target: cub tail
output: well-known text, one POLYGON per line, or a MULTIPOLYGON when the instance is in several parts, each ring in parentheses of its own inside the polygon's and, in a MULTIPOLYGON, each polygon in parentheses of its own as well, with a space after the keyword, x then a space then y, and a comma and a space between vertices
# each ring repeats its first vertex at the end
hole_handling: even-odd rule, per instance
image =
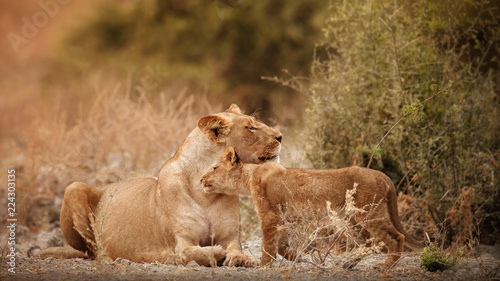
POLYGON ((425 242, 416 240, 409 236, 409 235, 404 229, 400 221, 398 212, 396 191, 394 185, 390 179, 386 175, 385 179, 386 183, 386 192, 389 216, 391 221, 396 229, 400 232, 405 236, 405 245, 411 249, 415 251, 422 251, 425 246, 425 242))

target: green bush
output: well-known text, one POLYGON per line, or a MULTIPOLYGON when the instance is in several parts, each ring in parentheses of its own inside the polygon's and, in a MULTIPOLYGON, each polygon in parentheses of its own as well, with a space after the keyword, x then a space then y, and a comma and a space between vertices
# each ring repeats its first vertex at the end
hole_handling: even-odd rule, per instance
POLYGON ((426 246, 420 256, 421 261, 420 265, 422 268, 430 272, 443 271, 458 263, 459 259, 463 252, 457 251, 452 255, 443 253, 443 251, 436 246, 431 243, 427 247, 426 246))
POLYGON ((420 199, 414 211, 419 212, 418 221, 410 222, 417 234, 437 228, 447 242, 476 243, 480 233, 484 243, 494 243, 498 238, 500 226, 500 212, 494 205, 500 198, 500 189, 498 160, 500 156, 500 142, 499 90, 495 88, 495 75, 499 75, 498 57, 500 46, 498 24, 500 17, 497 8, 487 1, 449 0, 438 2, 416 0, 408 2, 350 1, 334 1, 324 28, 325 42, 317 48, 311 70, 310 101, 307 111, 310 127, 308 157, 316 168, 335 168, 353 165, 366 166, 374 154, 371 167, 384 171, 401 190, 420 199))

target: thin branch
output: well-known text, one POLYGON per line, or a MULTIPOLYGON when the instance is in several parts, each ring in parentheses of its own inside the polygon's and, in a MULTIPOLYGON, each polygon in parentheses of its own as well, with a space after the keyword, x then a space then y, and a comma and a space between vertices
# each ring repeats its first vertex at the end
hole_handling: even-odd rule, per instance
POLYGON ((390 32, 392 37, 393 41, 395 56, 397 73, 398 77, 399 77, 401 90, 401 95, 405 94, 404 93, 405 86, 404 85, 404 79, 401 75, 399 59, 399 55, 397 46, 396 37, 392 29, 380 16, 379 19, 386 27, 390 32))
MULTIPOLYGON (((369 168, 373 159, 375 152, 376 149, 379 148, 382 143, 385 139, 400 122, 407 116, 412 112, 406 112, 403 116, 399 118, 397 122, 390 128, 378 143, 373 150, 368 163, 367 166, 369 168)), ((438 96, 444 92, 449 90, 451 87, 451 83, 449 83, 444 89, 427 98, 421 102, 416 105, 420 107, 424 105, 424 104, 438 96)))
MULTIPOLYGON (((376 146, 376 148, 379 148, 381 144, 393 129, 410 113, 406 113, 391 127, 379 142, 376 146)), ((369 161, 367 165, 368 169, 369 168, 373 159, 374 155, 374 151, 373 150, 369 161)))

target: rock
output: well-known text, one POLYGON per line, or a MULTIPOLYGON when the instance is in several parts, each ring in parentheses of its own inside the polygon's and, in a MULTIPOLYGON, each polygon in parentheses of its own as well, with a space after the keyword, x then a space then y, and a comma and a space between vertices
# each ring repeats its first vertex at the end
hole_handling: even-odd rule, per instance
POLYGON ((32 246, 32 248, 31 246, 27 252, 27 256, 30 257, 34 257, 39 258, 41 249, 39 246, 32 246))
POLYGON ((190 261, 188 264, 187 263, 185 267, 190 268, 198 268, 201 266, 199 265, 193 260, 194 261, 190 261))
POLYGON ((154 272, 158 272, 159 268, 155 265, 154 264, 146 263, 147 264, 142 264, 142 266, 145 270, 154 272))
POLYGON ((39 246, 44 249, 50 247, 54 247, 63 246, 63 239, 64 239, 61 231, 60 228, 56 228, 52 230, 47 232, 43 232, 38 235, 37 240, 37 246, 39 246))
POLYGON ((25 224, 33 230, 39 230, 46 229, 47 225, 51 226, 59 221, 60 209, 62 199, 55 196, 43 194, 38 194, 29 199, 29 208, 26 215, 27 218, 25 224))
POLYGON ((481 268, 479 268, 475 267, 477 268, 473 268, 470 270, 470 274, 473 276, 477 276, 476 277, 480 276, 484 276, 484 274, 485 274, 481 268))
POLYGON ((468 271, 467 269, 458 269, 455 274, 456 277, 458 278, 463 277, 467 275, 468 271))
POLYGON ((125 259, 118 257, 120 258, 117 258, 114 262, 118 264, 127 265, 131 265, 132 263, 133 262, 127 259, 125 259))
POLYGON ((479 245, 477 248, 477 249, 480 253, 483 256, 489 256, 496 259, 500 259, 500 244, 492 246, 488 245, 479 245))

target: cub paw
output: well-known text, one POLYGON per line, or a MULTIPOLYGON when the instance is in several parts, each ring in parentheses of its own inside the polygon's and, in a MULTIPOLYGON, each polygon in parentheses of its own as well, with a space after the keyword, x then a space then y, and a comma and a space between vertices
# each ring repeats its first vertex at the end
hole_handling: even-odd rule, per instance
POLYGON ((204 186, 203 189, 204 192, 207 193, 213 193, 214 191, 214 187, 212 186, 204 186))

